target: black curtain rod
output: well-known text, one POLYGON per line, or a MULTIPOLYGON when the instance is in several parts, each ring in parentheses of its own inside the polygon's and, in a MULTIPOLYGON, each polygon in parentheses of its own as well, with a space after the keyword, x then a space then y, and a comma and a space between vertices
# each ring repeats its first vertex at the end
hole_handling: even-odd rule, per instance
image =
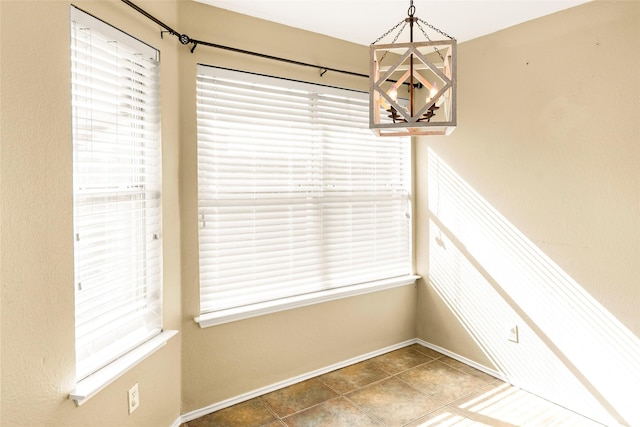
POLYGON ((231 47, 212 43, 200 40, 192 39, 188 35, 179 33, 138 6, 129 0, 123 0, 121 1, 162 27, 165 31, 161 31, 161 38, 165 32, 175 36, 180 40, 181 44, 185 45, 192 44, 191 50, 192 54, 198 45, 202 45, 258 57, 303 66, 315 68, 321 70, 321 76, 330 71, 369 79, 369 75, 349 71, 320 66, 293 60, 259 53, 231 47))

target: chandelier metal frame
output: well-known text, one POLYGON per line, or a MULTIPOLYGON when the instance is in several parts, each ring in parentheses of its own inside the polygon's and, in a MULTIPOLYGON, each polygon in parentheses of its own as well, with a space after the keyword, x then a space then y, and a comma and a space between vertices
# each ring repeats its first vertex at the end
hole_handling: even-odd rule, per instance
POLYGON ((457 108, 456 101, 456 57, 457 43, 455 39, 432 25, 415 16, 415 6, 411 0, 407 18, 401 21, 370 45, 370 127, 378 136, 448 135, 455 129, 457 108), (395 43, 409 23, 409 43, 395 43), (428 35, 425 26, 446 37, 446 40, 432 40, 428 35), (414 25, 420 29, 426 41, 414 42, 414 25), (391 44, 376 44, 399 28, 391 44), (399 89, 407 87, 407 94, 403 95, 399 89))

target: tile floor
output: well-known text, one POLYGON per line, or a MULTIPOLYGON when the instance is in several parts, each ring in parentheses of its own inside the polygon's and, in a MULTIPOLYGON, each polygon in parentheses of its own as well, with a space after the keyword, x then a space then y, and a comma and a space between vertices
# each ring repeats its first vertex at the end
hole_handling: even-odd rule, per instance
POLYGON ((599 426, 601 425, 507 384, 471 367, 425 347, 414 344, 264 395, 185 423, 182 427, 273 427, 324 426, 329 427, 394 426, 417 427, 440 426, 488 426, 503 427, 526 426, 599 426))

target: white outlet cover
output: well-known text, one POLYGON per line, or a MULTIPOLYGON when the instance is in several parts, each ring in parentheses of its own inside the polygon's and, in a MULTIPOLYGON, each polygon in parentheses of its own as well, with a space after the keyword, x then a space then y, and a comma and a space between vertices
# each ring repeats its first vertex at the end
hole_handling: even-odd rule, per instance
POLYGON ((507 325, 506 326, 506 336, 508 340, 517 343, 519 342, 519 337, 518 328, 517 324, 509 324, 507 325))
POLYGON ((140 402, 139 397, 138 383, 137 383, 128 390, 128 400, 129 414, 133 413, 139 406, 140 402))

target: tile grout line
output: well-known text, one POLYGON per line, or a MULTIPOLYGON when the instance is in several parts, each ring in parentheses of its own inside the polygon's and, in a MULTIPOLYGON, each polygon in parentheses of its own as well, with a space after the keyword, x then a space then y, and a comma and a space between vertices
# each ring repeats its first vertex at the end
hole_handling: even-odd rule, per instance
MULTIPOLYGON (((410 387, 423 396, 436 402, 439 406, 432 410, 422 415, 403 424, 405 426, 414 422, 417 420, 443 408, 449 408, 449 403, 453 403, 453 401, 447 403, 435 398, 399 377, 399 375, 413 369, 439 360, 445 356, 441 355, 436 357, 422 352, 418 349, 409 346, 405 349, 410 349, 428 358, 428 360, 397 372, 393 373, 383 368, 378 368, 387 375, 382 378, 345 392, 339 392, 322 380, 321 376, 315 377, 323 384, 333 391, 339 394, 339 396, 344 398, 365 415, 386 426, 387 424, 380 418, 362 407, 348 396, 360 390, 391 379, 395 379, 410 387)), ((468 374, 443 362, 449 367, 463 374, 468 375, 468 374)), ((368 360, 382 357, 393 352, 393 351, 386 353, 368 360)), ((310 407, 298 412, 301 412, 312 407, 310 407)))
MULTIPOLYGON (((336 390, 324 381, 322 380, 321 376, 317 377, 320 382, 327 387, 338 394, 338 397, 342 397, 345 399, 357 409, 365 416, 378 422, 384 426, 387 426, 381 419, 365 410, 359 405, 354 401, 347 396, 347 395, 355 392, 371 385, 377 383, 387 380, 392 377, 392 374, 382 369, 380 370, 388 376, 372 382, 357 388, 344 392, 340 392, 336 390)), ((374 359, 372 358, 362 362, 357 363, 361 363, 374 359)), ((377 357, 382 356, 389 353, 385 353, 377 357)))
POLYGON ((257 397, 257 398, 260 402, 276 419, 276 421, 280 421, 283 424, 282 417, 280 417, 262 397, 262 396, 263 395, 257 397))
MULTIPOLYGON (((262 426, 263 427, 275 422, 284 427, 289 426, 285 419, 295 415, 335 400, 343 398, 363 415, 383 425, 387 425, 380 417, 369 411, 348 396, 364 389, 389 380, 394 379, 404 384, 417 392, 422 396, 431 400, 438 404, 436 408, 418 417, 403 424, 405 426, 444 408, 448 411, 467 418, 453 406, 454 402, 474 393, 484 387, 488 386, 492 383, 484 379, 451 364, 447 363, 447 356, 420 345, 413 344, 378 355, 311 378, 304 381, 315 380, 321 385, 336 395, 323 401, 280 417, 264 397, 267 393, 256 397, 260 403, 276 419, 262 426), (451 400, 443 401, 424 391, 400 377, 401 374, 435 362, 439 362, 448 368, 463 375, 473 377, 482 382, 483 385, 451 400), (352 389, 347 388, 343 393, 330 385, 323 377, 361 363, 370 365, 385 376, 352 389), (406 355, 408 359, 398 358, 395 369, 393 364, 394 358, 384 361, 385 356, 400 350, 407 350, 414 358, 417 353, 427 359, 405 369, 406 362, 411 363, 416 360, 406 355), (401 370, 394 373, 399 364, 401 370), (384 369, 385 363, 392 368, 384 369)), ((493 376, 485 374, 495 380, 493 376)))

